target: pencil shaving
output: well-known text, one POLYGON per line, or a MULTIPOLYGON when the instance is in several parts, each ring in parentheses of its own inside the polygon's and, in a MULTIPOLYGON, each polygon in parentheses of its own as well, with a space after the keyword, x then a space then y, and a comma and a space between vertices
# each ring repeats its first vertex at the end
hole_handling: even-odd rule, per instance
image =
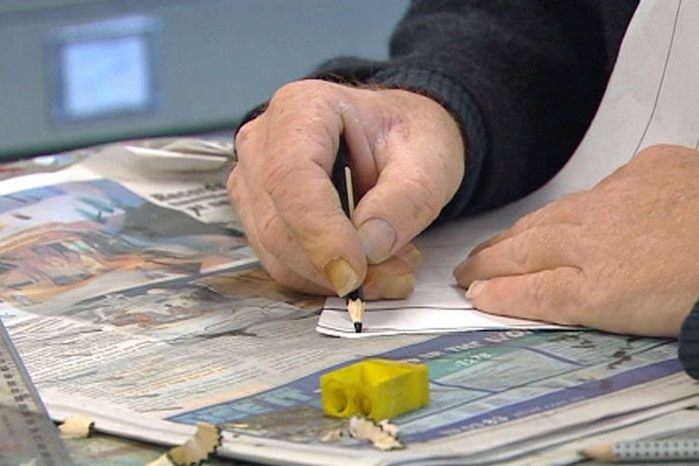
POLYGON ((66 418, 58 427, 62 439, 75 439, 88 438, 91 434, 94 427, 94 421, 90 417, 78 415, 74 415, 66 418))
POLYGON ((146 466, 197 466, 209 458, 221 444, 221 431, 219 427, 215 425, 206 423, 197 423, 197 430, 194 436, 182 445, 173 448, 146 466))
POLYGON ((173 466, 173 465, 172 461, 168 458, 167 454, 163 454, 155 460, 145 465, 146 466, 173 466))
POLYGON ((334 430, 327 431, 320 439, 321 442, 325 443, 338 442, 344 437, 344 433, 342 429, 332 429, 334 430))
POLYGON ((405 444, 397 438, 397 427, 385 420, 378 424, 370 419, 363 417, 353 416, 349 421, 349 432, 351 436, 358 439, 369 440, 379 450, 385 451, 405 448, 405 444))
POLYGON ((385 431, 389 433, 395 437, 397 437, 399 430, 398 426, 394 424, 391 424, 389 420, 385 419, 379 422, 378 421, 378 425, 385 431))

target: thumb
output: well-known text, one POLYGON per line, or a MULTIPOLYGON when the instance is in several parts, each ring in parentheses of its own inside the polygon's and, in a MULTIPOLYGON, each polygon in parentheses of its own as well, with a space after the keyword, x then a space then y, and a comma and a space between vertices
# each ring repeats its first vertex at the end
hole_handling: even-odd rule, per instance
POLYGON ((378 173, 375 185, 364 194, 358 203, 353 218, 360 242, 370 263, 377 264, 385 261, 432 223, 457 190, 464 174, 464 145, 456 122, 439 104, 423 96, 417 96, 437 108, 427 112, 414 110, 415 115, 425 115, 427 119, 415 117, 403 123, 409 127, 397 128, 380 144, 374 146, 374 160, 378 173), (435 119, 435 112, 441 117, 435 119))

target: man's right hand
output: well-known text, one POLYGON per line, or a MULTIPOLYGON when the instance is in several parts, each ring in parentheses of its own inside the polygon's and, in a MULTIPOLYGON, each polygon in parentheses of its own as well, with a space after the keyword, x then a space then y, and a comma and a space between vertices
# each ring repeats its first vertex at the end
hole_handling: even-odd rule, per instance
POLYGON ((430 98, 405 90, 356 88, 322 81, 306 80, 285 85, 274 94, 265 112, 242 127, 236 138, 238 161, 228 180, 229 193, 244 226, 248 239, 268 273, 281 284, 305 292, 343 296, 363 283, 366 299, 407 297, 414 287, 414 272, 420 261, 420 252, 411 244, 414 237, 429 225, 457 190, 464 173, 464 144, 456 120, 439 104, 430 98), (357 204, 351 221, 345 216, 330 175, 341 135, 346 139, 350 152, 357 204))

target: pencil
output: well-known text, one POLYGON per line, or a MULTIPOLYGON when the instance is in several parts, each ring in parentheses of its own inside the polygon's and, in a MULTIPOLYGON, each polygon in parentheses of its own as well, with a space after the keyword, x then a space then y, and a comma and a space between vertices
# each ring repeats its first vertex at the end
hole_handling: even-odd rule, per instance
MULTIPOLYGON (((343 210, 350 219, 354 210, 354 193, 350 163, 349 150, 344 138, 341 137, 332 175, 333 182, 338 192, 343 210)), ((363 289, 361 286, 345 296, 347 308, 350 318, 356 333, 361 333, 363 325, 363 318, 365 307, 363 293, 363 289)))
POLYGON ((662 462, 685 461, 699 462, 699 439, 667 439, 663 440, 640 440, 594 445, 585 449, 581 452, 589 458, 605 462, 615 462, 620 463, 627 462, 662 462))

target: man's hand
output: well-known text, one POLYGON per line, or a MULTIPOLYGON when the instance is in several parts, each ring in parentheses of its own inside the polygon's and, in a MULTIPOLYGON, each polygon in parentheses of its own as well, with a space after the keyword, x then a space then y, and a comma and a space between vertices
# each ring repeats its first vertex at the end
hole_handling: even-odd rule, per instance
POLYGON ((276 92, 264 113, 244 126, 236 136, 238 163, 229 177, 228 186, 232 201, 242 220, 249 240, 265 268, 275 280, 288 287, 312 293, 345 295, 363 283, 366 298, 402 298, 411 293, 414 286, 414 271, 420 261, 419 251, 411 244, 412 239, 433 221, 458 188, 464 172, 464 146, 458 126, 449 113, 432 99, 408 91, 361 89, 320 81, 307 80, 285 85, 276 92), (329 178, 341 135, 345 136, 351 155, 357 203, 351 222, 343 213, 337 193, 329 178))
POLYGON ((650 147, 588 191, 570 195, 522 218, 510 228, 476 248, 454 271, 460 285, 468 288, 467 295, 478 308, 491 313, 594 328, 615 332, 655 336, 676 336, 681 324, 699 296, 699 152, 684 147, 664 145, 650 147))

